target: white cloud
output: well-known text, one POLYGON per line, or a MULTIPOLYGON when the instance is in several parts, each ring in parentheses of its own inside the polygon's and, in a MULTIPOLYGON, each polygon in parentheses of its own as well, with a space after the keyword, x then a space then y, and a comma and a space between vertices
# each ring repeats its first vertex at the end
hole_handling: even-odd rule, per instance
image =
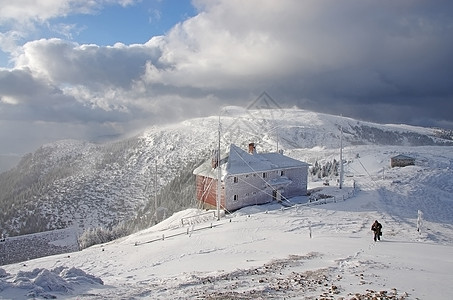
POLYGON ((121 88, 128 88, 132 81, 140 76, 144 71, 146 62, 156 60, 160 50, 142 45, 132 45, 128 46, 118 43, 113 46, 81 45, 59 39, 53 39, 47 40, 43 39, 26 43, 23 47, 23 53, 17 57, 16 64, 17 69, 26 67, 32 70, 36 74, 41 74, 56 84, 67 85, 84 85, 94 89, 112 85, 121 88))
POLYGON ((16 56, 21 43, 35 35, 40 25, 46 25, 49 30, 66 38, 71 40, 76 35, 86 28, 77 24, 66 24, 62 23, 54 24, 50 20, 60 17, 77 14, 94 14, 100 11, 105 5, 119 5, 124 7, 142 1, 140 0, 101 0, 97 1, 75 0, 42 0, 38 1, 32 0, 18 0, 14 1, 4 0, 0 0, 0 28, 5 31, 0 32, 0 50, 14 58, 16 56))
POLYGON ((0 98, 0 102, 2 102, 6 104, 15 105, 19 103, 19 101, 18 101, 13 97, 7 96, 3 96, 0 98))
MULTIPOLYGON (((15 67, 11 70, 0 70, 0 87, 5 87, 8 92, 3 99, 14 99, 23 105, 21 111, 32 112, 37 101, 43 106, 34 110, 35 114, 42 113, 41 119, 55 119, 50 112, 59 112, 60 121, 73 122, 111 122, 117 129, 205 114, 216 113, 219 105, 244 104, 266 90, 282 105, 301 105, 305 108, 371 119, 378 115, 365 108, 371 104, 386 107, 391 104, 395 114, 379 114, 380 120, 387 122, 386 117, 400 118, 397 122, 411 121, 407 114, 399 113, 398 107, 411 105, 415 120, 417 114, 444 123, 452 121, 447 112, 452 110, 453 62, 450 57, 453 50, 453 2, 438 0, 429 3, 423 0, 409 1, 352 1, 284 0, 280 1, 246 0, 196 0, 198 15, 178 24, 164 36, 154 37, 144 44, 126 45, 119 43, 112 46, 84 45, 59 39, 41 39, 26 43, 15 54, 15 67)), ((95 2, 77 1, 56 1, 56 6, 41 14, 52 1, 32 1, 30 11, 24 13, 31 20, 44 20, 76 10, 88 12, 97 9, 95 2)), ((13 33, 0 35, 0 46, 15 48, 13 33)), ((10 19, 17 14, 9 3, 10 19)), ((5 105, 11 110, 9 101, 3 100, 0 109, 5 105)), ((116 1, 122 5, 129 5, 133 1, 116 1)), ((97 2, 100 6, 114 1, 97 2)), ((20 110, 15 110, 13 115, 20 116, 20 110)))
MULTIPOLYGON (((46 0, 42 1, 26 0, 8 1, 6 0, 1 2, 2 9, 0 13, 0 22, 15 22, 20 24, 23 23, 38 22, 42 23, 49 19, 66 15, 72 11, 81 1, 67 0, 46 0)), ((77 8, 84 11, 93 10, 94 1, 85 1, 85 5, 82 7, 77 8)))
POLYGON ((149 15, 148 22, 151 23, 159 21, 161 19, 161 15, 162 15, 161 11, 157 9, 154 9, 149 11, 149 15))
POLYGON ((132 5, 137 0, 105 0, 97 1, 75 0, 42 0, 38 1, 34 0, 17 0, 13 1, 5 0, 1 0, 0 5, 2 8, 0 11, 0 23, 7 22, 27 23, 34 22, 44 22, 50 19, 77 13, 90 14, 102 8, 102 6, 107 5, 118 4, 122 6, 132 5))
POLYGON ((10 53, 14 56, 17 56, 18 54, 21 50, 19 44, 18 46, 18 41, 23 38, 23 33, 22 33, 18 31, 11 30, 13 31, 4 32, 4 33, 0 32, 0 50, 6 53, 10 53))
POLYGON ((86 29, 86 27, 75 24, 57 23, 59 24, 49 24, 48 26, 51 31, 65 37, 66 39, 71 40, 74 38, 74 34, 76 36, 80 34, 80 32, 86 29))

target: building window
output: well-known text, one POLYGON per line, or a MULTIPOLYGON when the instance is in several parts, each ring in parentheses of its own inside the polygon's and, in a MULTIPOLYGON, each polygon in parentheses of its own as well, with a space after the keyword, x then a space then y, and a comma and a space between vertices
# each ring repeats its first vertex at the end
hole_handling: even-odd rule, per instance
POLYGON ((284 176, 285 174, 284 170, 281 170, 280 172, 280 176, 284 176))
POLYGON ((263 178, 266 178, 266 173, 263 173, 263 178))
POLYGON ((233 182, 236 183, 238 182, 238 177, 236 176, 234 177, 233 178, 233 182))
POLYGON ((238 195, 234 195, 233 197, 233 201, 238 201, 238 195))

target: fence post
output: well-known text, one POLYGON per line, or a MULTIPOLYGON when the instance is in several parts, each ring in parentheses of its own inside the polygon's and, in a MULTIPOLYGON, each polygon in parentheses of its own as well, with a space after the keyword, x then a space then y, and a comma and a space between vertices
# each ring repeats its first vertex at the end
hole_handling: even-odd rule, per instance
POLYGON ((190 231, 189 237, 191 237, 192 234, 194 230, 194 225, 195 227, 194 223, 190 228, 191 228, 190 231))
POLYGON ((423 221, 423 212, 420 210, 418 210, 417 226, 417 230, 421 236, 422 231, 423 221))

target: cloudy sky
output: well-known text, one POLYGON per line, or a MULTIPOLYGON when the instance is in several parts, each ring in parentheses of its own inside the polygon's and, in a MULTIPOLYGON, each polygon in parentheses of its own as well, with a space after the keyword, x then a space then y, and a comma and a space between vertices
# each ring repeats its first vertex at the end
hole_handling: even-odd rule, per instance
POLYGON ((280 107, 294 107, 384 123, 396 123, 453 128, 453 0, 423 0, 324 0, 104 0, 91 1, 81 0, 0 0, 0 153, 29 153, 43 143, 63 138, 98 139, 131 133, 157 123, 178 121, 189 117, 217 115, 221 106, 232 105, 248 106, 265 90, 280 107))

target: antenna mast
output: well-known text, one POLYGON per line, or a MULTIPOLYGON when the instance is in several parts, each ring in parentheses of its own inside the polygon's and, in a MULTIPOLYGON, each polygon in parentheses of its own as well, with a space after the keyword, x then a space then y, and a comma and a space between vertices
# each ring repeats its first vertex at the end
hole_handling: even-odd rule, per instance
POLYGON ((220 152, 220 144, 221 130, 220 115, 219 113, 218 133, 218 137, 217 166, 217 195, 216 200, 217 218, 218 222, 220 219, 220 207, 221 187, 221 168, 220 161, 221 157, 220 152))
POLYGON ((340 173, 339 188, 342 189, 343 185, 343 151, 343 147, 342 143, 343 135, 342 126, 340 126, 340 173))
POLYGON ((155 172, 154 181, 155 187, 154 191, 155 205, 156 220, 157 222, 157 185, 158 187, 157 182, 157 158, 156 156, 155 165, 155 172))

